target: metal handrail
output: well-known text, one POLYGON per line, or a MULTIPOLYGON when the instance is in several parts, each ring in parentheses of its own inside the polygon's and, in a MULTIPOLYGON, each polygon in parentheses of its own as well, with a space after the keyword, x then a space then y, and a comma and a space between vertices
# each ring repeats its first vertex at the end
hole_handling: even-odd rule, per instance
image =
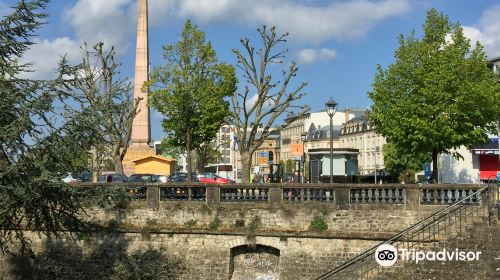
POLYGON ((422 220, 390 238, 389 240, 382 242, 372 247, 351 260, 332 270, 320 276, 315 280, 321 280, 326 279, 331 276, 361 261, 375 252, 378 247, 383 244, 393 243, 399 238, 429 221, 434 222, 443 217, 437 217, 449 210, 453 207, 459 205, 463 205, 463 201, 464 202, 477 195, 482 193, 486 190, 488 190, 489 186, 486 186, 454 203, 443 209, 422 220))

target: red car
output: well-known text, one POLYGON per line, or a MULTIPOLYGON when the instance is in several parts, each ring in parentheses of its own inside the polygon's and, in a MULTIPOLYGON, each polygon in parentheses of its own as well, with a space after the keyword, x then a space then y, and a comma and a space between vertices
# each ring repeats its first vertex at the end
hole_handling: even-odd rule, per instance
POLYGON ((212 173, 207 173, 202 173, 197 175, 198 179, 200 183, 211 184, 225 184, 234 183, 234 181, 224 178, 212 173))

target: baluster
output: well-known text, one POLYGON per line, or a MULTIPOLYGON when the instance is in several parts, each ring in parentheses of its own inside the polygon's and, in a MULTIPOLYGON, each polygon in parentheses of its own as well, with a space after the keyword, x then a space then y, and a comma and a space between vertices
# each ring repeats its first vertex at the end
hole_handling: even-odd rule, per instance
POLYGON ((324 193, 323 189, 320 189, 318 190, 319 198, 318 200, 322 202, 323 200, 324 202, 324 193))
POLYGON ((304 196, 305 197, 304 189, 300 189, 299 191, 300 201, 304 202, 303 201, 305 200, 304 196))
MULTIPOLYGON (((464 196, 464 198, 469 196, 469 190, 465 189, 467 190, 463 190, 464 196)), ((473 199, 469 198, 465 201, 465 203, 470 204, 472 200, 473 199)))
POLYGON ((397 198, 396 199, 397 189, 391 189, 391 197, 392 203, 395 203, 397 198))
POLYGON ((360 196, 360 194, 361 190, 359 189, 353 190, 354 192, 354 197, 353 195, 354 201, 352 202, 357 203, 358 203, 360 199, 361 194, 360 196))
POLYGON ((459 191, 455 190, 450 190, 450 197, 451 203, 455 203, 453 202, 458 201, 457 196, 457 192, 459 191))
POLYGON ((434 189, 430 189, 429 191, 428 189, 429 195, 429 203, 432 204, 440 203, 440 201, 437 196, 438 192, 438 191, 434 189))
POLYGON ((398 188, 399 195, 398 197, 398 201, 399 203, 403 203, 404 202, 404 198, 405 192, 404 194, 404 189, 400 188, 398 188))
POLYGON ((364 189, 364 203, 368 203, 370 199, 369 195, 370 189, 364 189))
POLYGON ((261 190, 259 189, 255 189, 255 199, 257 200, 261 200, 261 196, 260 194, 261 190))
POLYGON ((371 201, 369 202, 373 203, 376 202, 376 189, 371 189, 371 201))
POLYGON ((377 189, 378 193, 378 202, 381 203, 382 203, 383 199, 383 190, 381 189, 377 189))
POLYGON ((431 203, 433 204, 437 204, 435 203, 441 204, 443 199, 441 190, 432 189, 434 190, 430 190, 431 194, 431 203))
POLYGON ((312 200, 311 194, 311 190, 308 188, 306 189, 305 190, 305 200, 308 201, 312 200))
POLYGON ((350 195, 350 200, 351 204, 354 204, 355 202, 356 196, 355 198, 356 194, 354 189, 350 189, 349 191, 350 195))
POLYGON ((262 191, 262 198, 263 200, 267 200, 268 196, 268 189, 263 188, 262 191))
POLYGON ((451 203, 451 190, 449 189, 447 189, 443 191, 444 195, 444 201, 446 204, 451 203))
POLYGON ((326 196, 326 202, 330 202, 332 201, 331 190, 326 190, 325 194, 326 196))
POLYGON ((363 203, 365 196, 364 190, 362 189, 359 190, 358 203, 363 203))
POLYGON ((461 189, 456 192, 458 192, 458 196, 457 201, 458 201, 466 197, 465 195, 464 197, 464 190, 461 189))
POLYGON ((390 203, 391 201, 391 193, 390 191, 392 190, 388 189, 384 189, 385 193, 385 198, 384 203, 390 203))

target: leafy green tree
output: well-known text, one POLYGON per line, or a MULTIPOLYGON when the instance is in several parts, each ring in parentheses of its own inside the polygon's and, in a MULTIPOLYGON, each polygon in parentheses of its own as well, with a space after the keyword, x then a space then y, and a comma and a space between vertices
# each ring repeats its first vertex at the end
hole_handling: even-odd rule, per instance
POLYGON ((26 50, 33 44, 32 37, 35 30, 42 24, 46 15, 41 11, 46 7, 48 0, 33 0, 31 1, 20 1, 10 14, 0 19, 0 91, 1 95, 0 110, 0 250, 4 252, 19 248, 23 252, 29 249, 29 241, 24 234, 25 228, 40 233, 55 233, 63 231, 77 232, 86 229, 86 224, 82 219, 82 211, 89 206, 86 194, 80 189, 69 186, 61 181, 57 174, 76 171, 74 166, 93 145, 97 131, 94 128, 95 118, 85 110, 71 115, 65 110, 67 102, 72 99, 68 87, 63 81, 64 72, 61 68, 59 78, 53 81, 30 80, 22 78, 25 73, 30 70, 31 64, 20 64, 21 58, 26 50))
POLYGON ((294 164, 296 163, 291 159, 287 159, 285 163, 285 173, 289 175, 292 174, 293 174, 295 168, 294 164))
POLYGON ((238 150, 241 156, 242 168, 242 183, 249 183, 253 155, 272 132, 285 128, 294 121, 303 117, 311 109, 306 105, 300 105, 299 101, 305 94, 303 90, 307 84, 303 82, 293 89, 293 78, 297 76, 298 66, 293 60, 286 68, 281 71, 282 76, 277 79, 271 75, 271 69, 273 65, 282 63, 288 50, 282 47, 286 40, 289 33, 278 34, 275 27, 268 28, 264 26, 258 30, 262 43, 262 47, 256 48, 250 44, 250 40, 246 38, 240 39, 244 50, 232 49, 238 60, 237 66, 242 72, 246 84, 242 92, 235 92, 231 97, 231 113, 229 121, 235 128, 235 133, 238 139, 238 150), (298 109, 298 112, 287 118, 285 122, 278 125, 274 125, 278 118, 284 114, 293 112, 298 109))
POLYGON ((414 31, 407 37, 401 35, 399 39, 400 48, 395 52, 396 61, 384 70, 379 64, 373 85, 373 90, 368 96, 374 101, 370 118, 379 133, 386 137, 388 141, 407 153, 409 157, 418 157, 426 153, 431 153, 433 162, 433 180, 437 180, 437 158, 439 153, 450 153, 457 157, 462 157, 452 149, 464 145, 468 147, 488 140, 487 132, 495 132, 495 122, 500 111, 499 86, 493 73, 487 67, 487 61, 482 47, 478 42, 472 50, 469 41, 464 35, 459 23, 451 24, 446 16, 433 9, 428 12, 424 27, 424 35, 422 39, 416 39, 414 31))
POLYGON ((389 173, 395 177, 399 177, 400 175, 409 171, 421 171, 424 167, 425 163, 429 161, 431 157, 430 153, 426 152, 418 154, 412 153, 399 149, 394 144, 388 143, 385 144, 383 149, 384 153, 384 162, 385 168, 389 173))
POLYGON ((176 45, 164 45, 164 56, 166 60, 166 65, 154 69, 149 85, 153 91, 150 95, 150 105, 166 117, 162 122, 163 128, 167 135, 167 140, 171 146, 182 147, 186 151, 187 157, 188 180, 191 179, 192 166, 191 151, 195 148, 212 140, 228 115, 228 103, 224 99, 235 91, 237 80, 233 66, 218 62, 215 52, 210 43, 205 42, 205 34, 188 20, 183 29, 180 41, 176 45))

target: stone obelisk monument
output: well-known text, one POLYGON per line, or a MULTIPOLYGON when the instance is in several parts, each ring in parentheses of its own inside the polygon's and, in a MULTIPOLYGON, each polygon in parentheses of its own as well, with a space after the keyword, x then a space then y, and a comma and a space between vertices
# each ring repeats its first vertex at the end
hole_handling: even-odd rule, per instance
POLYGON ((148 81, 149 75, 149 62, 148 19, 148 5, 147 0, 138 0, 137 36, 136 51, 135 76, 134 85, 134 99, 141 98, 138 108, 140 110, 134 119, 132 128, 131 139, 131 143, 123 160, 123 164, 124 174, 129 175, 135 173, 134 159, 135 160, 152 155, 156 155, 154 149, 149 146, 151 141, 150 124, 148 101, 148 93, 143 90, 144 82, 148 81))

